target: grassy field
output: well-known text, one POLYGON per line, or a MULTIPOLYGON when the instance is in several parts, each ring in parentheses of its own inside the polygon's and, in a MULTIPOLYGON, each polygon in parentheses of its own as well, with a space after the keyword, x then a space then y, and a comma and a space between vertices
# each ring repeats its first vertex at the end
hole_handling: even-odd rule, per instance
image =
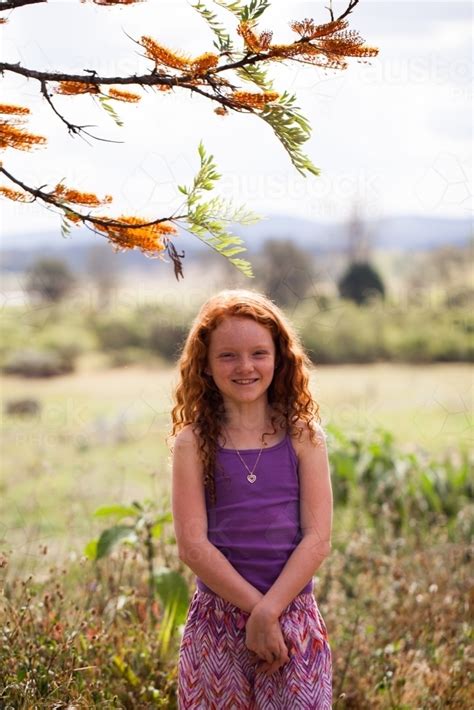
MULTIPOLYGON (((92 517, 98 505, 153 498, 169 510, 170 461, 166 441, 175 369, 141 368, 100 369, 100 360, 87 359, 77 374, 49 380, 2 379, 3 402, 20 397, 34 397, 42 404, 41 414, 30 419, 3 415, 2 472, 0 495, 0 563, 4 592, 0 612, 5 613, 4 638, 8 640, 0 654, 0 706, 5 699, 8 707, 73 707, 176 708, 176 681, 179 632, 173 636, 170 647, 161 646, 161 632, 167 626, 158 613, 160 606, 147 607, 146 559, 125 549, 96 565, 82 557, 84 544, 111 522, 92 517)), ((465 505, 449 520, 441 516, 426 528, 423 510, 409 531, 389 537, 370 527, 363 504, 337 508, 333 552, 315 576, 315 595, 329 632, 333 657, 334 706, 343 710, 465 710, 472 698, 471 630, 467 622, 472 556, 467 541, 472 524, 472 505, 465 505)), ((322 423, 374 441, 373 430, 379 426, 392 432, 398 445, 405 450, 421 449, 437 455, 450 448, 470 448, 472 431, 472 368, 466 365, 405 366, 384 364, 369 366, 318 367, 313 373, 312 388, 321 409, 322 423)), ((380 520, 387 520, 389 507, 382 495, 380 520)), ((195 575, 187 568, 185 578, 190 596, 195 575)), ((169 553, 175 555, 173 541, 164 541, 169 553)))
MULTIPOLYGON (((170 368, 148 369, 135 367, 115 369, 91 368, 90 360, 74 375, 47 380, 28 380, 10 377, 2 380, 3 400, 32 396, 42 404, 40 416, 29 418, 12 417, 3 414, 0 530, 2 542, 12 553, 12 557, 24 572, 40 569, 42 561, 39 551, 46 544, 58 560, 82 553, 83 543, 96 534, 100 524, 91 517, 94 509, 103 503, 123 503, 150 498, 166 503, 170 481, 169 452, 166 443, 175 370, 170 368)), ((472 367, 462 364, 415 366, 380 364, 369 366, 320 366, 313 373, 312 388, 319 404, 323 424, 333 423, 344 430, 368 436, 378 425, 393 432, 397 443, 407 449, 419 447, 437 454, 450 447, 468 448, 472 438, 472 367)))

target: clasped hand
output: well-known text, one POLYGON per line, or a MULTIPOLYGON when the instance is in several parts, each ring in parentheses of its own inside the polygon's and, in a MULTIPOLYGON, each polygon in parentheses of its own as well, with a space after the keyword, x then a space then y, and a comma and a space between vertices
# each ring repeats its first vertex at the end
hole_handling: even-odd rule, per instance
POLYGON ((246 646, 253 655, 263 660, 263 662, 259 667, 262 671, 269 675, 289 661, 288 649, 284 639, 278 618, 274 617, 262 608, 255 607, 247 621, 246 626, 246 646))

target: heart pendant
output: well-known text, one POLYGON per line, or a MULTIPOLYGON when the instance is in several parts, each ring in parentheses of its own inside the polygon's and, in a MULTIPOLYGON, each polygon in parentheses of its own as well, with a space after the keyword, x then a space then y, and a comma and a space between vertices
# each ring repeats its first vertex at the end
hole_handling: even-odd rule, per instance
POLYGON ((250 474, 247 476, 247 480, 251 483, 254 483, 256 479, 256 476, 254 474, 250 474))

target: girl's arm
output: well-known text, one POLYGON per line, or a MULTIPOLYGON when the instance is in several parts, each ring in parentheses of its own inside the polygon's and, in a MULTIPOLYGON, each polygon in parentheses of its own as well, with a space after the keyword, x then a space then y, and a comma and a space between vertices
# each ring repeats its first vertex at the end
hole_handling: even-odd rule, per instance
MULTIPOLYGON (((298 470, 300 485, 300 524, 303 537, 290 556, 277 579, 253 612, 257 617, 269 618, 270 622, 278 617, 310 580, 331 550, 331 540, 333 505, 333 498, 327 449, 324 432, 320 424, 314 423, 318 443, 314 445, 310 438, 308 426, 304 425, 302 440, 294 443, 298 459, 298 470)), ((256 620, 248 623, 261 623, 256 620)))
POLYGON ((220 596, 249 614, 263 597, 263 594, 242 577, 215 545, 209 542, 207 535, 207 516, 203 478, 203 467, 200 459, 197 440, 191 426, 186 426, 178 434, 175 441, 173 453, 172 482, 172 510, 179 557, 207 586, 220 596))

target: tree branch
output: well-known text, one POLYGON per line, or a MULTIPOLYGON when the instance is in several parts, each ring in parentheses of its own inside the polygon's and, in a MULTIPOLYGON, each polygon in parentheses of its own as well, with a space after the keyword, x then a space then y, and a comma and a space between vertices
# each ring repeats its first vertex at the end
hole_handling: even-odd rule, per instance
POLYGON ((34 197, 60 209, 65 213, 69 213, 81 218, 81 220, 95 224, 104 226, 117 227, 125 227, 128 229, 139 229, 161 223, 182 220, 187 218, 188 214, 178 215, 173 215, 169 217, 160 218, 146 222, 141 222, 137 224, 130 224, 109 218, 106 219, 93 216, 89 214, 85 215, 70 207, 59 200, 50 193, 46 192, 40 188, 33 188, 14 176, 0 164, 0 173, 2 173, 15 184, 34 197))
POLYGON ((47 2, 47 0, 0 0, 0 11, 14 9, 23 6, 32 4, 36 4, 44 2, 47 2))
MULTIPOLYGON (((123 141, 118 141, 99 137, 85 130, 91 126, 87 124, 81 126, 70 123, 56 108, 53 103, 47 89, 47 84, 44 80, 40 82, 41 88, 41 92, 44 97, 54 112, 67 127, 69 134, 82 136, 84 134, 96 140, 111 143, 123 143, 123 141)), ((91 145, 87 140, 86 142, 91 145)))

